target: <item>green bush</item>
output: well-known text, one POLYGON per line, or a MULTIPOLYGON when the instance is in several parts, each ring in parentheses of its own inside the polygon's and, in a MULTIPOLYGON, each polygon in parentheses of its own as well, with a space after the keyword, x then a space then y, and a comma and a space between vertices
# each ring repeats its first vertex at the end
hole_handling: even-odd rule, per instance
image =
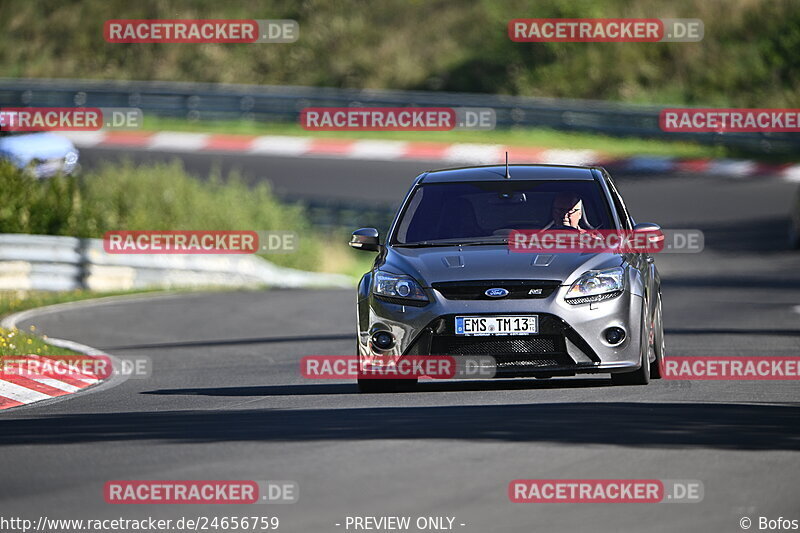
POLYGON ((336 0, 240 0, 236 2, 205 0, 27 0, 0 2, 0 59, 5 77, 31 77, 160 80, 369 88, 422 89, 601 99, 655 103, 747 107, 800 107, 800 3, 796 0, 503 0, 336 0), (506 26, 510 19, 549 17, 699 18, 705 22, 705 38, 699 43, 514 43, 508 38, 506 26), (289 44, 109 44, 103 40, 103 23, 108 19, 146 19, 150 18, 296 19, 300 25, 299 41, 289 44))
POLYGON ((0 190, 3 196, 0 206, 0 233, 25 233, 100 238, 109 230, 282 230, 293 231, 299 234, 298 251, 286 254, 271 254, 266 258, 277 264, 316 271, 320 264, 322 239, 314 232, 301 207, 280 203, 265 182, 250 187, 233 174, 223 179, 217 174, 205 182, 187 174, 178 161, 172 163, 137 166, 131 163, 107 164, 81 176, 61 176, 46 180, 37 180, 24 174, 6 162, 0 162, 0 190))

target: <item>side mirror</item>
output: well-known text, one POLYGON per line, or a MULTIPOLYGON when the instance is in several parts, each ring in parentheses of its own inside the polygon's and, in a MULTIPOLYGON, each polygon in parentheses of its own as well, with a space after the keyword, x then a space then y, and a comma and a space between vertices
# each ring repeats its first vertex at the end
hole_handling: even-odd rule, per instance
POLYGON ((648 242, 653 243, 659 243, 664 241, 665 237, 660 226, 654 223, 638 223, 633 227, 633 231, 636 233, 648 235, 648 242))
POLYGON ((376 252, 380 250, 379 233, 377 229, 373 228, 362 228, 353 232, 349 245, 355 249, 367 251, 372 251, 376 252))

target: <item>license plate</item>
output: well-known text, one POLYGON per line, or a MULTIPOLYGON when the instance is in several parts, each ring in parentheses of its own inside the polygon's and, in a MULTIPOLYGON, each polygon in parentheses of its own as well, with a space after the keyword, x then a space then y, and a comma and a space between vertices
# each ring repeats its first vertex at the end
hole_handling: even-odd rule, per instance
POLYGON ((457 335, 473 336, 484 335, 526 335, 538 333, 538 316, 534 315, 526 316, 457 316, 455 319, 455 331, 457 335))

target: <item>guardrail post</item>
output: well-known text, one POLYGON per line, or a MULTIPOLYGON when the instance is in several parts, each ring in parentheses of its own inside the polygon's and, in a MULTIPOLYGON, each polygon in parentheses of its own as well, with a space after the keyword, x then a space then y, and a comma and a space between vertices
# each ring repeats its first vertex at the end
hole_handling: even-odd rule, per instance
POLYGON ((78 238, 77 251, 79 257, 78 270, 76 282, 77 286, 82 289, 89 289, 89 278, 91 271, 91 260, 88 254, 91 241, 90 239, 82 238, 78 238))

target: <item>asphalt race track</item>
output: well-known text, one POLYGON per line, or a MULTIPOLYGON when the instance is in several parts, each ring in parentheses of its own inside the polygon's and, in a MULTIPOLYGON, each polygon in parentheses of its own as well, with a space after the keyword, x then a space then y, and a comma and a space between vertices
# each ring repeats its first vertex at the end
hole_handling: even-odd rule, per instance
POLYGON ((303 197, 315 200, 370 201, 386 204, 399 204, 408 188, 412 179, 422 171, 441 167, 441 162, 379 161, 357 161, 341 158, 248 155, 243 153, 163 152, 132 148, 95 147, 81 149, 81 165, 87 169, 93 169, 103 162, 127 160, 137 163, 167 162, 177 159, 181 160, 187 171, 199 177, 207 176, 211 168, 225 175, 232 171, 239 172, 245 180, 252 182, 266 180, 271 183, 275 192, 280 196, 303 197))
MULTIPOLYGON (((800 411, 796 381, 655 381, 645 387, 611 387, 605 376, 570 379, 422 383, 417 393, 358 395, 354 383, 304 380, 299 374, 299 358, 310 354, 352 354, 355 337, 354 291, 273 290, 170 295, 80 307, 65 312, 40 315, 19 327, 34 325, 45 335, 75 340, 120 356, 149 355, 154 365, 151 379, 130 379, 114 387, 78 395, 59 402, 14 409, 0 414, 0 452, 4 482, 0 486, 5 513, 30 518, 84 518, 276 515, 283 531, 308 533, 344 531, 344 518, 356 515, 454 516, 456 530, 466 533, 580 531, 740 532, 739 518, 761 516, 798 518, 800 411), (298 504, 264 506, 146 506, 105 504, 102 493, 105 481, 128 479, 260 479, 297 481, 300 491, 298 504), (701 503, 615 504, 511 504, 506 493, 509 481, 520 478, 690 479, 703 481, 705 496, 701 503)), ((630 176, 618 182, 636 221, 705 231, 706 248, 701 254, 663 254, 656 259, 663 279, 667 356, 738 355, 783 356, 800 354, 800 253, 786 249, 789 202, 798 185, 775 180, 630 176)), ((432 164, 240 156, 236 164, 254 179, 273 176, 279 192, 396 203, 414 176, 432 164)), ((189 170, 200 173, 217 160, 214 156, 184 155, 189 170)), ((86 149, 82 154, 86 167, 115 152, 86 149)), ((134 159, 155 155, 133 153, 134 159)))

